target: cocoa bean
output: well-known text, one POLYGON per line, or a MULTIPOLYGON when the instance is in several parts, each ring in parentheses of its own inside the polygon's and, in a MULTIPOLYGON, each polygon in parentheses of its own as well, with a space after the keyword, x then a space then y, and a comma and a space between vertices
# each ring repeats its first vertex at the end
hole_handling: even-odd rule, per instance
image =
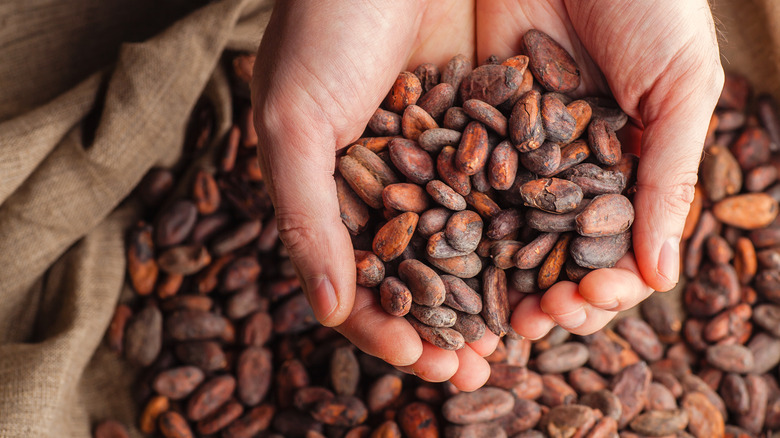
POLYGON ((551 213, 567 213, 577 208, 583 198, 582 191, 577 185, 568 181, 555 178, 543 178, 526 183, 521 188, 521 194, 526 205, 551 213))
POLYGON ((404 71, 399 74, 390 91, 384 101, 384 106, 390 111, 401 114, 408 105, 414 105, 422 94, 422 86, 419 79, 411 72, 404 71))
POLYGON ((535 77, 545 89, 562 93, 574 91, 580 84, 579 68, 569 53, 548 35, 535 29, 531 29, 525 33, 522 40, 523 48, 526 54, 530 58, 529 67, 535 77))

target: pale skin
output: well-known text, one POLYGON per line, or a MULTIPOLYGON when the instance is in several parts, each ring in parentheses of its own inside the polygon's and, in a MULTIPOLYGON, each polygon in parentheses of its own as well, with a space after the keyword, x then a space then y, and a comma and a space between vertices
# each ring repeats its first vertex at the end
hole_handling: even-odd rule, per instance
POLYGON ((278 2, 260 47, 252 85, 255 122, 260 141, 260 162, 269 183, 282 238, 303 282, 305 292, 321 324, 334 327, 364 351, 429 381, 450 381, 463 391, 482 387, 490 373, 484 357, 494 350, 499 340, 493 333, 457 352, 442 350, 422 341, 405 319, 388 316, 379 306, 375 292, 355 286, 354 257, 348 232, 341 222, 333 177, 336 153, 358 138, 400 70, 412 70, 423 61, 443 65, 458 52, 473 57, 476 66, 493 53, 501 59, 520 53, 520 37, 531 27, 547 32, 572 54, 580 66, 582 82, 576 96, 612 94, 631 120, 625 148, 641 154, 635 203, 636 219, 633 228, 634 249, 613 268, 593 271, 578 284, 561 281, 539 296, 526 296, 513 311, 511 323, 516 332, 533 340, 544 336, 555 324, 581 335, 595 332, 611 320, 617 312, 635 306, 653 291, 670 291, 679 277, 679 240, 690 203, 707 126, 724 81, 712 19, 706 0, 333 0, 289 0, 278 2))

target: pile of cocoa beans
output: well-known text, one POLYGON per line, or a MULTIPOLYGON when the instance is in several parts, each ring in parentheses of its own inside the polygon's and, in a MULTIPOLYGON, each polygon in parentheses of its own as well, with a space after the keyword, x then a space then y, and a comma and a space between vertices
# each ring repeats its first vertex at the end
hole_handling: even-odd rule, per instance
MULTIPOLYGON (((167 437, 304 437, 308 438, 453 437, 528 438, 561 437, 605 438, 692 437, 769 438, 780 428, 780 265, 778 256, 780 225, 777 215, 780 131, 774 102, 765 95, 752 100, 746 80, 730 75, 711 125, 695 198, 684 235, 684 270, 687 281, 681 304, 671 301, 671 295, 655 294, 640 305, 640 316, 623 317, 614 326, 588 336, 575 336, 558 327, 538 342, 509 336, 501 339, 495 352, 487 357, 492 373, 484 388, 464 394, 448 383, 426 383, 354 348, 341 335, 316 323, 277 234, 273 214, 257 163, 249 103, 237 79, 235 127, 212 155, 206 149, 212 139, 213 115, 207 104, 196 109, 182 162, 172 169, 153 169, 134 195, 147 207, 144 221, 128 231, 128 279, 134 297, 118 307, 106 336, 106 345, 140 368, 135 394, 139 407, 137 427, 146 435, 167 437)), ((444 305, 464 307, 458 314, 477 315, 485 284, 438 271, 431 267, 445 285, 444 305)), ((95 438, 130 436, 124 426, 107 418, 94 428, 95 438)), ((246 80, 252 58, 236 57, 237 76, 246 80)), ((401 273, 398 282, 412 283, 413 275, 401 273)), ((489 264, 483 271, 503 272, 503 268, 489 264)), ((412 263, 431 262, 425 257, 408 259, 412 263)), ((429 66, 417 70, 424 82, 429 66)), ((356 251, 358 268, 365 257, 356 251)))
POLYGON ((464 56, 456 56, 440 71, 436 65, 422 64, 413 72, 400 73, 383 103, 369 121, 366 134, 339 157, 337 182, 342 220, 354 237, 358 285, 378 288, 383 308, 391 315, 407 317, 422 338, 443 349, 456 350, 480 338, 487 328, 498 336, 515 335, 509 323, 511 304, 526 294, 542 292, 563 279, 577 282, 592 269, 612 267, 630 248, 634 209, 630 199, 638 160, 635 155, 623 154, 616 133, 628 120, 617 104, 604 98, 574 99, 566 95, 580 86, 579 68, 568 52, 546 34, 532 29, 522 39, 525 53, 500 62, 494 57, 475 69, 464 56))

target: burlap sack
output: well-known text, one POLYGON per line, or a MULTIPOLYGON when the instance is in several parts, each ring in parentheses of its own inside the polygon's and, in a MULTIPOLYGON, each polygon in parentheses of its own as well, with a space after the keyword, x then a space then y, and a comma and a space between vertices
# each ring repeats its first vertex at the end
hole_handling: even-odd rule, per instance
MULTIPOLYGON (((102 348, 100 343, 124 284, 123 231, 136 215, 132 205, 119 205, 150 167, 172 163, 180 152, 185 122, 198 97, 205 91, 218 110, 217 135, 225 133, 231 117, 226 79, 217 62, 224 48, 255 50, 269 15, 267 0, 224 0, 206 4, 189 0, 70 0, 17 0, 0 3, 0 241, 0 437, 88 437, 93 423, 110 417, 132 426, 137 416, 130 390, 134 371, 102 348)), ((714 0, 726 68, 750 76, 758 89, 779 95, 780 28, 780 4, 772 0, 714 0)))

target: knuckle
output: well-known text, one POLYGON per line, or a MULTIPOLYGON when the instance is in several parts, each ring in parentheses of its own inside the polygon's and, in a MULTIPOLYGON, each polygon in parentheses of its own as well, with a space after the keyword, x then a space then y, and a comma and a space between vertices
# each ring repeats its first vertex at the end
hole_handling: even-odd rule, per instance
POLYGON ((302 257, 310 250, 315 242, 316 232, 310 224, 309 220, 305 215, 293 213, 277 214, 276 219, 279 232, 279 238, 285 246, 293 259, 302 257))
POLYGON ((656 185, 647 185, 638 189, 642 190, 646 190, 650 196, 660 201, 661 211, 668 215, 678 218, 685 218, 693 201, 695 192, 695 184, 697 180, 697 174, 694 172, 687 172, 675 178, 672 182, 662 186, 656 185))

